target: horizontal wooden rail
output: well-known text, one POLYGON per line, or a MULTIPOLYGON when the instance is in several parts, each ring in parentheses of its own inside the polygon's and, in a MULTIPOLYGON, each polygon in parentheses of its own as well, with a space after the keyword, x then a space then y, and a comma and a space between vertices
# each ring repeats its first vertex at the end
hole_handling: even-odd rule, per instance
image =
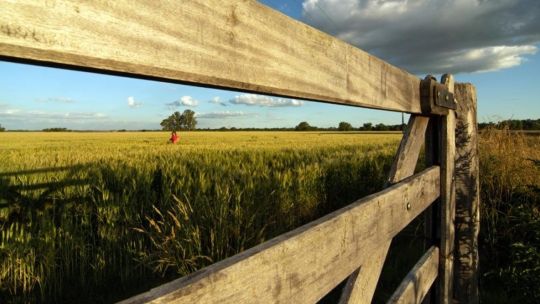
POLYGON ((0 58, 11 60, 28 60, 43 64, 59 64, 64 66, 159 79, 328 102, 414 113, 420 113, 420 79, 342 41, 292 19, 255 1, 221 0, 175 1, 140 1, 127 0, 105 1, 52 0, 46 1, 18 0, 14 1, 0 1, 0 58))
POLYGON ((392 304, 402 303, 404 304, 421 303, 432 285, 438 274, 439 260, 439 249, 433 245, 424 255, 408 274, 387 303, 392 304))
POLYGON ((212 265, 184 278, 179 279, 156 288, 148 292, 124 301, 123 303, 141 303, 145 302, 166 303, 313 303, 321 298, 363 263, 369 263, 373 252, 386 244, 400 231, 434 201, 440 195, 440 167, 434 166, 378 193, 371 195, 315 221, 223 261, 212 265))

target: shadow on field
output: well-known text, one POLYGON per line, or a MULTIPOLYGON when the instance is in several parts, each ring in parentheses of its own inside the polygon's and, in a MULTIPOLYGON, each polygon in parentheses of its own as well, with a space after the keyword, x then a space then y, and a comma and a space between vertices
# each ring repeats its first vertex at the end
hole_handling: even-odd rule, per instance
POLYGON ((89 179, 80 177, 80 172, 89 168, 94 165, 90 163, 72 166, 40 168, 25 170, 5 172, 0 172, 0 210, 9 208, 9 218, 14 217, 26 211, 42 211, 54 203, 54 205, 63 204, 73 200, 73 197, 66 197, 64 190, 69 187, 76 186, 83 186, 89 184, 89 179), (48 179, 53 179, 53 181, 45 181, 48 179), (51 173, 55 175, 50 178, 51 173), (50 175, 45 177, 39 175, 50 175))

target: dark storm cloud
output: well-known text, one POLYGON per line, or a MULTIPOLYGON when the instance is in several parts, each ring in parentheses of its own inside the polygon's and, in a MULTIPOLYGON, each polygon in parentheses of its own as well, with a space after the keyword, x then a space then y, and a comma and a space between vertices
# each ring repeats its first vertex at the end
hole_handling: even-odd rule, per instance
POLYGON ((304 0, 303 5, 304 22, 340 38, 362 49, 409 71, 420 74, 449 72, 453 73, 487 71, 502 69, 521 64, 527 55, 534 54, 540 41, 540 1, 535 0, 347 0, 304 0))

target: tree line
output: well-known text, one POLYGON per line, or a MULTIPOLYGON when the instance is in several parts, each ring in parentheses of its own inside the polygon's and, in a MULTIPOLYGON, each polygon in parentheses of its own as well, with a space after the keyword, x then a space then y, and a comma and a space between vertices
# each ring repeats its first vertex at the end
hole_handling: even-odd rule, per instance
POLYGON ((386 125, 382 123, 374 124, 369 122, 365 123, 361 126, 354 128, 351 123, 343 121, 339 123, 337 127, 324 128, 320 128, 315 126, 311 126, 308 122, 304 121, 298 124, 294 129, 296 131, 318 131, 316 130, 323 131, 402 131, 406 125, 401 124, 395 125, 386 125))
POLYGON ((540 130, 540 119, 533 119, 517 120, 511 119, 513 120, 504 120, 499 122, 495 122, 479 123, 478 125, 479 129, 492 128, 500 129, 507 128, 511 130, 540 130))
MULTIPOLYGON (((310 125, 307 121, 303 121, 293 128, 259 128, 251 127, 245 128, 229 127, 231 128, 224 127, 213 129, 207 128, 198 130, 205 131, 402 131, 406 126, 402 124, 388 125, 382 123, 374 124, 370 122, 364 123, 360 126, 354 127, 351 123, 343 121, 339 123, 336 127, 319 127, 310 125)), ((177 111, 165 119, 160 123, 162 130, 168 131, 195 130, 197 125, 197 121, 194 110, 186 110, 182 113, 177 111)), ((540 119, 533 119, 515 120, 505 120, 498 122, 487 122, 477 124, 480 130, 487 128, 495 128, 500 129, 507 128, 511 130, 540 130, 540 119)), ((69 132, 69 129, 60 127, 41 129, 45 132, 69 132)), ((0 124, 0 133, 7 130, 0 124)), ((155 130, 138 130, 141 131, 157 131, 155 130)), ((117 131, 126 131, 125 129, 117 131)))

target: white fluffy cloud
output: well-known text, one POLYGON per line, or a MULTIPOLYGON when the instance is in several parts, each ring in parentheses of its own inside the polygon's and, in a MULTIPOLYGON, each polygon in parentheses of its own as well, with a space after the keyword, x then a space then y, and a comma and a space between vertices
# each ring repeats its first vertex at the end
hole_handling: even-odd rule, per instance
POLYGON ((232 104, 241 104, 250 106, 273 107, 295 107, 301 106, 305 103, 300 100, 284 98, 274 97, 261 95, 251 94, 241 94, 243 95, 238 95, 228 101, 232 104))
POLYGON ((215 96, 217 97, 213 97, 209 102, 213 104, 218 104, 222 106, 227 106, 227 105, 224 101, 223 102, 219 96, 215 96))
POLYGON ((180 99, 182 105, 190 107, 194 107, 198 105, 198 101, 194 99, 190 96, 182 96, 180 99))
POLYGON ((133 108, 137 108, 141 106, 142 104, 142 103, 135 100, 134 97, 130 96, 131 97, 128 97, 127 101, 128 103, 128 107, 133 108))
POLYGON ((197 118, 206 119, 220 119, 236 117, 250 116, 251 114, 252 113, 247 113, 240 111, 222 111, 220 112, 201 113, 197 113, 196 116, 197 118))
POLYGON ((303 5, 303 20, 313 26, 340 38, 411 72, 421 74, 450 72, 452 73, 490 71, 507 68, 521 64, 528 55, 536 53, 540 38, 540 0, 452 0, 387 0, 304 0, 303 5))
POLYGON ((192 107, 196 107, 198 104, 198 100, 197 100, 190 96, 182 96, 180 99, 166 104, 169 109, 174 109, 183 106, 192 107))

